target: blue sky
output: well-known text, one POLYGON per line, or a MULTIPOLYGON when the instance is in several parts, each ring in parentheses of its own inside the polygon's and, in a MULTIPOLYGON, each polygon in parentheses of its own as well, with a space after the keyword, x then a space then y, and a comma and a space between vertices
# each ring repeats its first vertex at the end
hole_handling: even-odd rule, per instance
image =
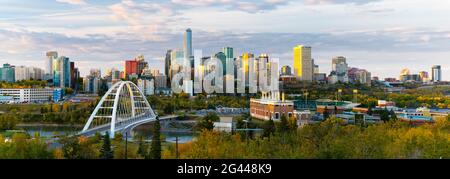
POLYGON ((238 53, 249 51, 257 54, 268 53, 273 57, 280 58, 282 64, 292 64, 292 47, 298 44, 313 46, 313 56, 323 72, 329 73, 332 57, 340 55, 347 57, 350 66, 364 68, 381 77, 397 77, 402 68, 408 68, 413 72, 430 71, 432 65, 442 64, 444 80, 450 80, 450 22, 450 1, 436 0, 239 0, 119 0, 0 0, 0 63, 44 67, 45 51, 56 50, 62 55, 68 56, 80 66, 83 74, 87 74, 90 68, 100 68, 104 71, 109 68, 123 69, 123 60, 132 58, 142 53, 154 68, 162 68, 166 49, 182 48, 182 31, 187 28, 192 28, 194 32, 194 48, 203 50, 206 56, 218 51, 224 46, 233 46, 238 53))

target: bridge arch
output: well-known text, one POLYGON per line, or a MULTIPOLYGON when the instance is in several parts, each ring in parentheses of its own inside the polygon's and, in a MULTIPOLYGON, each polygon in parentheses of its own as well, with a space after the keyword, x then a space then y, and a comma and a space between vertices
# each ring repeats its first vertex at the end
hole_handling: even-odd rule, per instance
POLYGON ((133 83, 129 81, 121 81, 114 84, 101 99, 92 113, 80 134, 83 135, 92 135, 97 132, 104 133, 108 131, 110 135, 112 139, 116 132, 127 130, 126 128, 145 121, 155 121, 156 116, 145 96, 139 88, 133 83))

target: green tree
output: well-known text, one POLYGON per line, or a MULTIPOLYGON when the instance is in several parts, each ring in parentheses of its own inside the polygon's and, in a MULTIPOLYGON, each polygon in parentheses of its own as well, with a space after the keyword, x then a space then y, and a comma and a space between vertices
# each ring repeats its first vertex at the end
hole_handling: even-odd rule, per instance
POLYGON ((385 109, 381 111, 380 116, 381 120, 386 123, 387 121, 388 123, 390 119, 389 115, 389 111, 385 108, 385 109))
POLYGON ((4 115, 0 115, 0 131, 3 130, 10 130, 14 129, 18 121, 16 115, 2 114, 4 115))
POLYGON ((137 155, 143 158, 149 158, 147 157, 148 153, 148 147, 145 143, 142 136, 139 136, 138 139, 138 146, 137 155))
POLYGON ((395 121, 398 120, 397 116, 394 110, 392 108, 390 111, 390 115, 389 113, 391 120, 395 121))
POLYGON ((274 122, 271 118, 270 120, 266 121, 263 126, 263 137, 267 137, 271 138, 269 137, 274 134, 276 129, 275 126, 274 122))
POLYGON ((284 115, 281 116, 279 131, 282 132, 286 132, 290 129, 288 120, 286 116, 284 115))
POLYGON ((367 114, 369 115, 373 115, 373 110, 371 106, 369 106, 367 114))
POLYGON ((103 135, 103 144, 100 151, 100 158, 103 159, 113 159, 113 152, 111 148, 111 143, 110 136, 108 132, 107 131, 104 137, 103 135))
POLYGON ((198 131, 207 130, 213 130, 214 128, 214 122, 216 122, 220 120, 220 119, 216 113, 209 113, 204 117, 197 123, 196 128, 198 131))
POLYGON ((324 121, 328 119, 330 116, 328 111, 328 107, 326 106, 324 111, 323 114, 324 121))
POLYGON ((161 150, 162 152, 161 146, 161 142, 160 129, 161 131, 160 121, 158 117, 154 125, 151 146, 149 157, 152 159, 161 159, 161 150))
POLYGON ((81 159, 80 155, 79 154, 81 149, 81 145, 80 145, 77 137, 65 137, 61 139, 60 138, 59 142, 62 146, 62 150, 64 158, 69 159, 81 159))

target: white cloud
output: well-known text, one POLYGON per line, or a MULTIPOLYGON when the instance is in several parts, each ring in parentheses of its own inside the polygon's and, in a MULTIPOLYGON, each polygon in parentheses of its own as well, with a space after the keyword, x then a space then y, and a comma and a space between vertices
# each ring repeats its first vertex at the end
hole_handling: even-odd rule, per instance
POLYGON ((58 2, 62 3, 66 3, 76 5, 85 5, 88 3, 84 0, 55 0, 58 2))

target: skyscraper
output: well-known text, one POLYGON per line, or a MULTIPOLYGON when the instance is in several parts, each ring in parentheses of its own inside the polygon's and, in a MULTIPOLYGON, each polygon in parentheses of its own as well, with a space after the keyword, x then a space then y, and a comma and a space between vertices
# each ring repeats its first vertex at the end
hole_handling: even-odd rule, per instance
POLYGON ((11 64, 3 64, 3 68, 0 68, 0 81, 11 82, 15 82, 15 67, 10 65, 11 64))
POLYGON ((299 45, 293 48, 294 71, 294 75, 298 78, 297 79, 304 81, 312 81, 313 79, 313 64, 311 55, 312 49, 311 47, 303 46, 304 45, 299 45))
POLYGON ((286 65, 287 66, 283 66, 281 69, 281 76, 285 76, 286 75, 287 76, 292 75, 292 71, 291 67, 286 65))
POLYGON ((139 55, 133 60, 129 60, 125 61, 125 73, 127 77, 130 75, 135 75, 140 76, 143 70, 144 69, 148 67, 148 64, 145 60, 143 55, 139 55))
POLYGON ((189 59, 190 60, 192 56, 193 52, 192 51, 192 31, 191 29, 187 29, 185 33, 184 40, 184 49, 183 47, 184 53, 184 57, 185 59, 189 59))
POLYGON ((222 51, 225 55, 228 61, 229 58, 230 59, 234 59, 234 51, 232 47, 224 47, 222 50, 222 51))
POLYGON ((349 69, 348 65, 346 61, 346 58, 342 56, 337 56, 332 59, 332 71, 330 75, 330 83, 334 83, 333 84, 338 82, 347 83, 349 82, 349 72, 348 74, 349 69))
POLYGON ((46 55, 47 57, 45 65, 46 66, 45 71, 46 69, 45 73, 50 74, 54 73, 53 72, 53 59, 57 58, 58 57, 58 53, 55 51, 49 51, 51 52, 47 52, 46 55))
POLYGON ((215 58, 217 58, 220 62, 221 60, 222 65, 223 75, 226 75, 226 63, 227 57, 225 53, 221 52, 215 54, 215 58))
POLYGON ((420 71, 419 74, 420 81, 425 82, 429 82, 429 76, 428 72, 424 71, 420 71))
POLYGON ((64 56, 63 56, 53 59, 53 84, 55 87, 59 87, 63 88, 65 87, 67 88, 71 86, 71 82, 70 63, 69 58, 64 56))
POLYGON ((165 62, 165 70, 164 72, 167 79, 166 84, 171 84, 171 77, 170 79, 171 74, 170 69, 171 71, 171 56, 172 50, 168 50, 166 53, 165 62))
POLYGON ((241 65, 243 72, 243 73, 245 76, 245 86, 248 87, 249 85, 249 69, 250 71, 249 66, 249 61, 250 59, 254 59, 254 54, 249 53, 245 53, 240 57, 241 61, 241 65))
POLYGON ((191 79, 194 79, 194 72, 195 74, 194 63, 193 49, 192 44, 192 31, 190 28, 186 30, 184 40, 184 49, 183 47, 184 55, 184 59, 189 61, 190 62, 191 72, 191 79))
POLYGON ((436 65, 432 67, 432 81, 435 82, 441 82, 442 80, 442 72, 441 67, 440 65, 436 65))

